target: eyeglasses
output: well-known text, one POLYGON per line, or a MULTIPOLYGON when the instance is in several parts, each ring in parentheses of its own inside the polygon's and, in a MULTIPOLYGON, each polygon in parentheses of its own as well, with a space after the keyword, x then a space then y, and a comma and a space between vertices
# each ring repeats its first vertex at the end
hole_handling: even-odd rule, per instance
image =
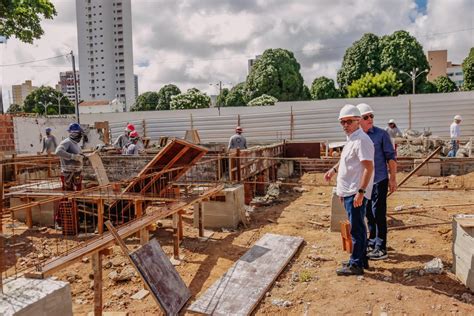
POLYGON ((348 120, 340 120, 340 124, 343 125, 351 125, 355 120, 350 119, 348 120))
POLYGON ((363 120, 369 120, 367 119, 372 118, 373 120, 374 116, 373 114, 367 114, 369 115, 365 115, 361 118, 363 118, 363 120))

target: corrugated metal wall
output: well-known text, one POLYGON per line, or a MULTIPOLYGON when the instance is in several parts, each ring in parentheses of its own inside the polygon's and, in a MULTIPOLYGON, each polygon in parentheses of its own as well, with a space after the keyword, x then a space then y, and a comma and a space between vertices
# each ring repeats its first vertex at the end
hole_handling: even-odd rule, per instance
POLYGON ((109 121, 114 139, 122 132, 127 122, 135 124, 139 133, 143 136, 143 124, 145 124, 147 136, 155 140, 161 136, 178 137, 184 137, 185 131, 191 128, 191 115, 194 128, 198 130, 203 143, 220 142, 226 142, 231 136, 240 116, 240 124, 244 130, 244 134, 250 143, 274 142, 283 139, 290 139, 291 113, 293 113, 293 140, 340 141, 345 139, 343 132, 337 121, 338 112, 343 105, 347 103, 356 104, 364 102, 372 106, 375 112, 375 123, 380 127, 385 127, 388 119, 394 119, 402 130, 408 128, 410 119, 409 101, 411 104, 411 120, 412 128, 422 131, 429 128, 434 134, 443 137, 449 137, 449 127, 455 114, 463 115, 462 133, 463 137, 474 136, 474 92, 458 92, 456 93, 417 95, 406 95, 395 97, 327 100, 321 101, 281 102, 274 106, 221 108, 221 116, 216 108, 193 110, 113 113, 88 115, 81 115, 81 121, 91 124, 96 121, 109 121))

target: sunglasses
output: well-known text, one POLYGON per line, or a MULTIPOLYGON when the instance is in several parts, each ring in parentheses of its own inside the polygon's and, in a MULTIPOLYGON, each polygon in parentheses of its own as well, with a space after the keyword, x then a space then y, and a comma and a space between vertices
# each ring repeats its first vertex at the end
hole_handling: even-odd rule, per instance
POLYGON ((340 124, 343 125, 349 125, 354 124, 352 123, 356 120, 348 119, 350 120, 340 120, 340 124))
POLYGON ((361 118, 363 118, 363 120, 369 120, 367 119, 372 118, 373 120, 374 116, 373 114, 367 114, 369 115, 365 115, 361 118))

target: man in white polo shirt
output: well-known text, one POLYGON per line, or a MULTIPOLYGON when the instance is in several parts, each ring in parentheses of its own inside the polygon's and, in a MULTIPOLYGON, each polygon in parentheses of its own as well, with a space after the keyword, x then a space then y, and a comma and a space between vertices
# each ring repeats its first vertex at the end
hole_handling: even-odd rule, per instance
POLYGON ((341 110, 339 116, 339 121, 343 129, 347 136, 347 142, 342 152, 340 161, 325 174, 325 178, 328 182, 337 172, 337 179, 336 192, 343 203, 351 225, 351 234, 353 246, 353 250, 349 261, 340 268, 336 270, 337 275, 362 275, 364 272, 364 266, 367 262, 366 253, 367 231, 365 221, 365 212, 367 200, 371 197, 374 175, 374 166, 373 162, 374 156, 374 147, 373 143, 369 137, 360 127, 359 123, 361 116, 359 109, 353 105, 347 104, 341 110))

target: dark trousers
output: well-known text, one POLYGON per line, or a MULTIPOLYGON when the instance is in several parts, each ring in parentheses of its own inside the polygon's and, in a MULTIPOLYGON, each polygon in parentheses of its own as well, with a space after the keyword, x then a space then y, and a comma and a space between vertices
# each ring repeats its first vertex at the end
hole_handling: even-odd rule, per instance
POLYGON ((386 251, 387 233, 387 220, 386 216, 387 210, 387 206, 388 178, 373 185, 373 189, 371 199, 367 204, 367 210, 366 214, 369 232, 368 242, 368 246, 377 249, 386 251))
POLYGON ((447 156, 450 157, 456 157, 456 154, 459 148, 459 146, 457 140, 451 140, 450 143, 451 148, 447 156))
POLYGON ((81 191, 82 189, 82 171, 62 171, 61 175, 62 189, 65 191, 81 191))
POLYGON ((344 206, 348 216, 351 226, 351 233, 353 248, 351 256, 349 261, 349 265, 356 266, 363 268, 363 264, 366 260, 366 241, 367 231, 365 221, 365 212, 367 201, 365 197, 361 206, 356 208, 353 205, 355 195, 347 197, 343 197, 344 206))

